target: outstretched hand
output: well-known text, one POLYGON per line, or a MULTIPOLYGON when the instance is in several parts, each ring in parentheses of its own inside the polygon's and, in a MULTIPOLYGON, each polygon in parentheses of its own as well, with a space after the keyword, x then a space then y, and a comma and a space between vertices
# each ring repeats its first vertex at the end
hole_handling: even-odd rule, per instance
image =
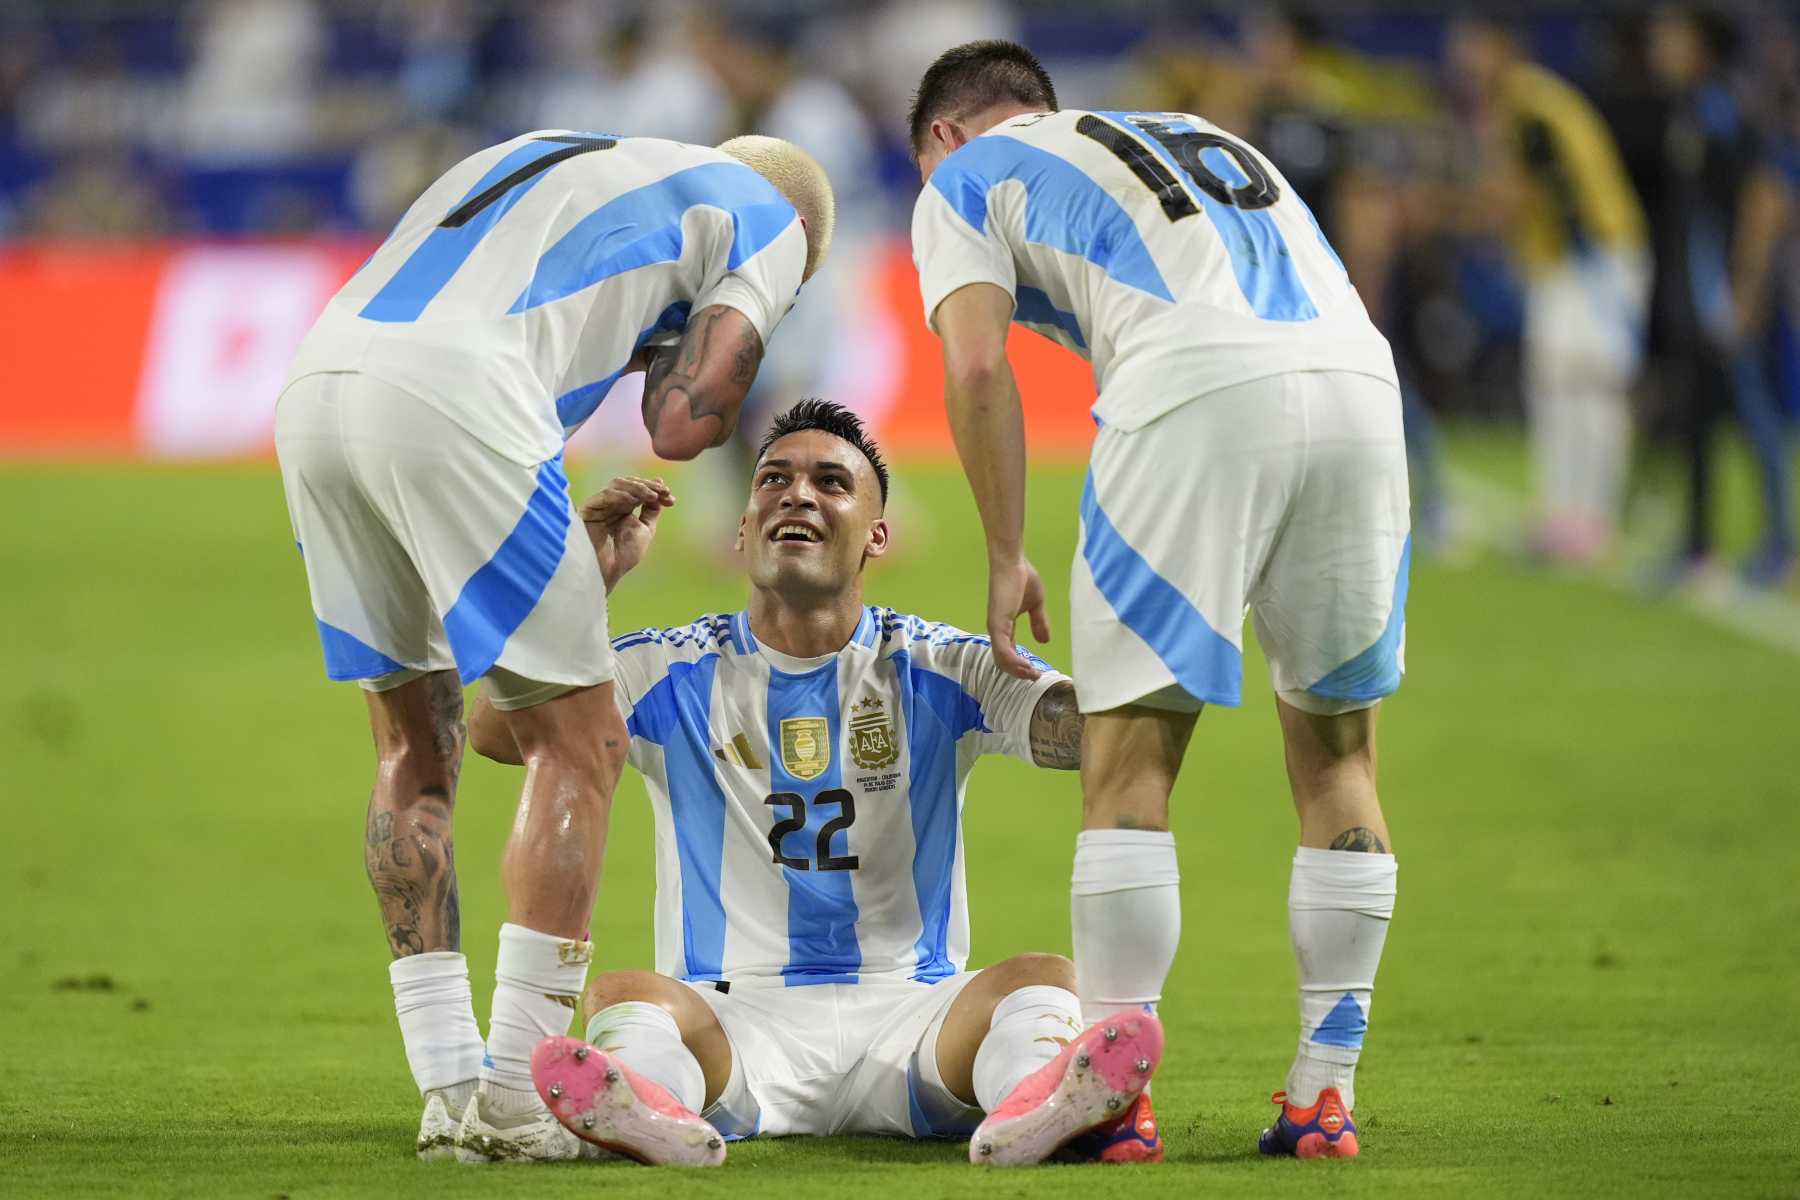
POLYGON ((1041 673, 1018 648, 1015 639, 1016 620, 1021 614, 1028 615, 1033 638, 1041 644, 1047 642, 1051 635, 1041 578, 1029 560, 1022 558, 1013 563, 990 563, 987 627, 993 656, 999 668, 1008 674, 1028 681, 1038 679, 1041 673))
POLYGON ((640 563, 653 538, 660 513, 675 504, 675 497, 661 479, 622 477, 614 479, 600 491, 582 502, 579 511, 609 594, 621 577, 640 563))

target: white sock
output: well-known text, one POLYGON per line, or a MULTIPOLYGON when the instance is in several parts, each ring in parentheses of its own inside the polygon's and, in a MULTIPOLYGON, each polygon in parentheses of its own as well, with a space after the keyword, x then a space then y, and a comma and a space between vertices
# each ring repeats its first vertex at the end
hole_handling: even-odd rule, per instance
POLYGON ((543 1037, 566 1034, 586 978, 591 951, 590 942, 558 937, 509 923, 501 926, 486 1060, 480 1073, 483 1106, 499 1113, 517 1113, 541 1107, 530 1078, 529 1059, 543 1037))
POLYGON ((448 1101, 467 1100, 468 1088, 477 1077, 485 1050, 474 1014, 466 960, 461 953, 445 951, 411 955, 394 960, 388 969, 408 1064, 421 1094, 436 1090, 446 1091, 448 1101))
POLYGON ((1180 931, 1179 873, 1173 836, 1169 832, 1129 830, 1089 830, 1079 833, 1074 863, 1071 904, 1073 953, 1083 1020, 1089 1025, 1106 1014, 1124 1008, 1155 1008, 1173 961, 1180 931))
POLYGON ((705 1078, 698 1060, 683 1042, 675 1018, 659 1005, 645 1002, 619 1002, 600 1011, 589 1020, 585 1033, 586 1039, 663 1088, 692 1113, 700 1113, 705 1105, 705 1078))
POLYGON ((1354 1108, 1354 1073, 1367 1025, 1375 977, 1395 902, 1397 871, 1394 855, 1301 848, 1293 860, 1289 900, 1290 929, 1299 975, 1300 1031, 1298 1051, 1287 1080, 1288 1102, 1300 1108, 1311 1107, 1322 1088, 1337 1087, 1347 1108, 1354 1108))
POLYGON ((973 1083, 978 1107, 992 1112, 1026 1077, 1052 1060, 1082 1029, 1080 1004, 1073 992, 1051 985, 1031 985, 1010 992, 996 1005, 988 1032, 978 1048, 973 1065, 973 1083))

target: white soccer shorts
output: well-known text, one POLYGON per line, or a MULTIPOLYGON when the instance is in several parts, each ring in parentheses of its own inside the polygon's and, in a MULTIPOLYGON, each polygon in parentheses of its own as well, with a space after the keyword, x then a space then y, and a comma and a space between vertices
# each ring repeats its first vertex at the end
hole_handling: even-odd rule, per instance
POLYGON ((1081 710, 1090 713, 1134 703, 1191 712, 1205 703, 1234 706, 1241 701, 1243 621, 1249 609, 1279 696, 1302 710, 1330 715, 1368 707, 1397 689, 1403 672, 1404 616, 1410 554, 1408 478, 1398 392, 1379 378, 1344 372, 1293 372, 1207 393, 1132 431, 1102 426, 1093 447, 1071 586, 1074 673, 1081 710))
POLYGON ((329 678, 362 681, 369 690, 386 690, 428 671, 456 669, 464 684, 487 675, 497 706, 517 708, 613 678, 603 582, 588 539, 572 505, 560 456, 531 468, 510 461, 411 394, 358 373, 302 376, 285 390, 276 413, 276 444, 295 540, 301 549, 329 678))
POLYGON ((965 972, 934 983, 899 980, 786 987, 779 981, 749 986, 739 983, 722 992, 710 983, 691 984, 713 1009, 731 1044, 733 1063, 729 1083, 704 1117, 729 1138, 759 1136, 873 1134, 919 1138, 970 1136, 984 1114, 947 1090, 936 1073, 936 1036, 951 1005, 977 973, 965 972))

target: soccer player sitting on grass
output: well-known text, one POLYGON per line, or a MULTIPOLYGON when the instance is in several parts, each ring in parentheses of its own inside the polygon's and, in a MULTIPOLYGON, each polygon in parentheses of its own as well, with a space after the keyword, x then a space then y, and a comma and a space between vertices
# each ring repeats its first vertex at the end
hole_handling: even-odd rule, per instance
MULTIPOLYGON (((615 697, 630 734, 629 760, 646 779, 657 821, 656 970, 599 975, 585 991, 586 1039, 546 1038, 533 1057, 533 1078, 551 1108, 578 1137, 650 1163, 718 1165, 728 1137, 845 1133, 963 1137, 990 1113, 970 1145, 975 1162, 1035 1161, 1073 1141, 1072 1152, 1116 1162, 1161 1158, 1145 1086, 1161 1054, 1155 1022, 1127 1013, 1083 1034, 1070 962, 1052 954, 1024 954, 971 973, 960 815, 967 775, 982 753, 1006 752, 1044 767, 1077 769, 1082 726, 1071 681, 1043 664, 1032 682, 1001 672, 982 637, 863 602, 863 568, 888 550, 887 469, 854 415, 829 402, 805 401, 778 419, 763 442, 737 539, 751 578, 748 609, 615 640, 615 697)), ((640 560, 672 495, 657 481, 618 479, 581 508, 608 589, 640 560)), ((471 722, 472 745, 490 759, 520 761, 511 732, 483 696, 471 722)))

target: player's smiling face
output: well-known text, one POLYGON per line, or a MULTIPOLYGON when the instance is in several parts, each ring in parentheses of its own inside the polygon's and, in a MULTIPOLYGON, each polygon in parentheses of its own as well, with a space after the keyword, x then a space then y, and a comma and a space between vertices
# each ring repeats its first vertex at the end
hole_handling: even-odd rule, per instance
POLYGON ((740 522, 737 545, 746 555, 753 585, 810 599, 852 588, 867 558, 880 557, 888 545, 888 529, 883 518, 879 483, 869 462, 853 444, 819 430, 803 430, 773 442, 754 471, 749 503, 740 522))

